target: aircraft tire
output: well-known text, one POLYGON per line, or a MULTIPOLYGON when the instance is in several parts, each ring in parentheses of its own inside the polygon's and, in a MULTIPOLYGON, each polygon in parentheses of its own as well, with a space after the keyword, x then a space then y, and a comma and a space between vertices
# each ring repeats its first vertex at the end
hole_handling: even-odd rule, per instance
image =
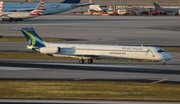
POLYGON ((166 65, 166 63, 164 62, 162 62, 162 65, 166 65))
POLYGON ((82 59, 80 60, 79 61, 80 64, 84 64, 84 60, 82 59))
POLYGON ((88 64, 92 64, 93 63, 93 59, 88 59, 88 64))

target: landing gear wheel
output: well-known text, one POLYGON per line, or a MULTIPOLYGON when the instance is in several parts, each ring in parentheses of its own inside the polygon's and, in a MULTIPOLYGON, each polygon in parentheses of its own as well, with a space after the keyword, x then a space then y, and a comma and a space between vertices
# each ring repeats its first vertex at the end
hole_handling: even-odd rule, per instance
POLYGON ((84 60, 82 59, 80 60, 79 61, 80 64, 84 64, 84 60))
POLYGON ((162 62, 162 65, 166 65, 166 63, 164 62, 162 62))
POLYGON ((88 59, 88 63, 91 64, 93 63, 93 60, 92 59, 88 59))

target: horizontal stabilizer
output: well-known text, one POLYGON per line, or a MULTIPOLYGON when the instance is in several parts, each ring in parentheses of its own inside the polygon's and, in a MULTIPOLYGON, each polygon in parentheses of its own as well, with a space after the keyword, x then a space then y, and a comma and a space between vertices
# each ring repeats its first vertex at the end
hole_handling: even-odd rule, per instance
POLYGON ((10 28, 7 30, 14 31, 20 31, 24 30, 27 31, 34 31, 33 28, 10 28))
POLYGON ((61 2, 62 3, 80 3, 81 0, 63 0, 65 1, 61 2))
POLYGON ((77 7, 88 6, 89 5, 93 5, 95 3, 83 3, 81 4, 76 4, 77 7))

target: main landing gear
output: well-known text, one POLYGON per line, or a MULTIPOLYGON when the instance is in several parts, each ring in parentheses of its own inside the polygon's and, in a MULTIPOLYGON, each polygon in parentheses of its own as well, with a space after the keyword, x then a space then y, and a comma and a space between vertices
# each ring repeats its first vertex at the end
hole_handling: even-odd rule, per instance
MULTIPOLYGON (((88 64, 92 64, 93 63, 93 59, 88 59, 87 62, 88 64)), ((84 62, 84 59, 80 59, 79 62, 80 64, 84 64, 85 60, 84 62)))

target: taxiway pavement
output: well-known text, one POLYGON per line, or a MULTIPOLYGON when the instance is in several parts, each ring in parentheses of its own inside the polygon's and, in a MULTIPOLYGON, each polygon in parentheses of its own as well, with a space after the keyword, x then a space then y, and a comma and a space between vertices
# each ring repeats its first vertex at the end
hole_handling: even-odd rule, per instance
POLYGON ((179 67, 180 67, 179 63, 173 62, 169 62, 168 65, 161 65, 161 63, 157 62, 150 62, 146 63, 138 62, 115 62, 99 61, 95 61, 95 64, 77 64, 77 60, 72 61, 68 60, 60 60, 56 61, 50 60, 43 61, 45 60, 21 60, 5 59, 1 59, 0 62, 0 79, 6 80, 7 79, 15 79, 42 80, 72 80, 74 81, 79 80, 96 81, 100 80, 105 81, 129 81, 144 82, 148 82, 152 83, 158 81, 162 82, 163 83, 180 83, 180 76, 179 78, 180 72, 179 67))

